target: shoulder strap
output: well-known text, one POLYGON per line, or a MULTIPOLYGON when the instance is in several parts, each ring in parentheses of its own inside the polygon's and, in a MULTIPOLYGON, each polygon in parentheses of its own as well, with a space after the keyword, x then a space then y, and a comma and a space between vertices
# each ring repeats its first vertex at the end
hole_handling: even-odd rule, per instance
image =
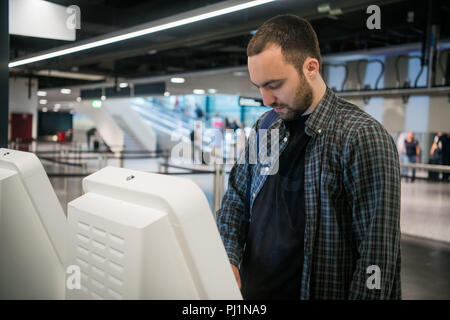
POLYGON ((271 126, 273 122, 275 122, 278 117, 277 113, 272 109, 272 110, 267 113, 266 115, 261 121, 258 128, 257 127, 257 156, 259 160, 259 132, 258 132, 260 129, 264 129, 266 130, 271 126))
POLYGON ((259 125, 258 129, 268 129, 274 121, 278 118, 278 115, 273 109, 266 114, 266 115, 261 121, 259 125))
MULTIPOLYGON (((243 218, 244 222, 247 223, 249 222, 250 210, 251 191, 252 177, 252 166, 249 162, 248 166, 249 170, 247 177, 246 189, 245 202, 243 218)), ((268 112, 258 125, 256 134, 257 136, 257 157, 259 153, 259 129, 268 129, 272 124, 278 117, 277 113, 273 109, 268 112)))

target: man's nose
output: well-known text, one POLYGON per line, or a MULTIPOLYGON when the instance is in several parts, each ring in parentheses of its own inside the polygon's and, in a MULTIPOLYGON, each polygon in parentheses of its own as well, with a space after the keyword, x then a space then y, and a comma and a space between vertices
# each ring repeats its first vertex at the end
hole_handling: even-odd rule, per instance
POLYGON ((263 100, 264 105, 266 106, 270 106, 276 102, 276 98, 271 91, 272 90, 266 90, 268 89, 261 88, 261 90, 260 90, 263 100))

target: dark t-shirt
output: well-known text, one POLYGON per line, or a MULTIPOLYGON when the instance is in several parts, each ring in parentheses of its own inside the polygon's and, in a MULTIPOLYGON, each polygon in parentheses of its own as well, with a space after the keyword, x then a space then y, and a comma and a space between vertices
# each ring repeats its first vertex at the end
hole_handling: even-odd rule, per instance
POLYGON ((440 143, 441 141, 442 146, 442 150, 441 152, 443 157, 449 158, 450 156, 450 137, 445 134, 440 137, 439 138, 440 143))
POLYGON ((252 217, 241 268, 242 292, 244 299, 299 299, 300 295, 303 254, 305 220, 304 179, 305 150, 310 138, 304 131, 308 115, 293 121, 286 121, 285 124, 290 132, 290 139, 280 158, 278 174, 268 176, 252 207, 252 217))
POLYGON ((416 147, 418 143, 415 139, 410 142, 407 140, 405 140, 405 142, 406 152, 407 156, 417 156, 416 147))

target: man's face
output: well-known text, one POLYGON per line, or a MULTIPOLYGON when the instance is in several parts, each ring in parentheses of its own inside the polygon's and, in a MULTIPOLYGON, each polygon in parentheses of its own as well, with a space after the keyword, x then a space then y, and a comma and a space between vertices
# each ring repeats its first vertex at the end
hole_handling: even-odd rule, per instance
POLYGON ((278 114, 280 118, 286 121, 293 120, 297 118, 301 115, 311 106, 313 99, 313 94, 312 89, 302 71, 300 74, 292 64, 286 62, 281 51, 281 47, 272 44, 259 54, 252 56, 248 58, 248 66, 251 80, 260 91, 263 98, 264 105, 272 107, 278 114))

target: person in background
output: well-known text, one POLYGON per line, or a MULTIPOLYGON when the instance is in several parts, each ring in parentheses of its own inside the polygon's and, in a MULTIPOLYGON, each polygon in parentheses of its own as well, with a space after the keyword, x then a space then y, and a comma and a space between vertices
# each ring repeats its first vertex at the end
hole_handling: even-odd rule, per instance
POLYGON ((91 145, 90 141, 92 136, 96 135, 97 130, 95 129, 97 128, 93 127, 86 132, 87 140, 87 147, 89 152, 91 149, 91 145))
POLYGON ((198 104, 196 104, 195 112, 197 119, 201 119, 200 120, 202 119, 204 115, 202 110, 198 104))
POLYGON ((228 118, 229 117, 225 117, 224 122, 224 130, 230 129, 230 122, 228 118))
POLYGON ((404 143, 407 137, 407 132, 401 132, 398 137, 396 143, 397 149, 399 152, 399 158, 401 163, 405 163, 407 162, 405 150, 404 152, 404 143))
POLYGON ((433 164, 441 164, 440 161, 441 161, 442 145, 442 141, 440 140, 443 135, 443 133, 442 132, 438 132, 436 136, 434 138, 433 143, 430 149, 430 155, 433 160, 437 160, 438 161, 433 164))
MULTIPOLYGON (((429 154, 430 155, 429 164, 436 165, 441 165, 442 143, 442 141, 440 141, 440 137, 444 134, 442 132, 438 132, 436 136, 434 138, 429 154)), ((439 175, 440 175, 439 171, 431 171, 430 169, 429 174, 429 180, 432 181, 439 181, 439 175)))
POLYGON ((202 133, 202 127, 201 122, 197 121, 199 122, 195 122, 195 125, 193 130, 192 130, 190 135, 192 151, 192 158, 193 164, 198 164, 202 163, 205 164, 203 157, 202 150, 202 142, 203 138, 202 133))
MULTIPOLYGON (((413 132, 408 132, 407 137, 404 141, 404 145, 402 151, 401 149, 400 154, 404 152, 406 155, 406 163, 416 163, 420 162, 420 154, 421 152, 419 144, 417 140, 416 140, 413 132)), ((406 181, 408 181, 408 177, 409 169, 407 168, 403 168, 402 173, 405 177, 406 181)), ((412 172, 411 182, 415 182, 415 177, 416 169, 414 168, 413 167, 412 172)))
POLYGON ((235 132, 239 127, 238 123, 237 125, 237 120, 235 117, 232 122, 230 124, 230 129, 234 130, 235 132))
MULTIPOLYGON (((450 166, 450 133, 444 133, 439 139, 442 147, 441 154, 441 164, 446 166, 450 166)), ((450 173, 444 171, 442 181, 446 182, 450 180, 449 179, 450 173)))

